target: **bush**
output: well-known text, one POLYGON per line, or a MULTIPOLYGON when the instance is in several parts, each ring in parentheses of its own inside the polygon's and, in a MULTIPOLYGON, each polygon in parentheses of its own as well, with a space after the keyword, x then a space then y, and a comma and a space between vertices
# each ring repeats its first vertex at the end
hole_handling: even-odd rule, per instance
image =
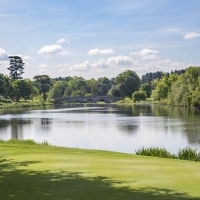
POLYGON ((142 91, 135 91, 132 95, 133 102, 139 101, 137 102, 141 101, 145 101, 147 97, 146 92, 142 91))

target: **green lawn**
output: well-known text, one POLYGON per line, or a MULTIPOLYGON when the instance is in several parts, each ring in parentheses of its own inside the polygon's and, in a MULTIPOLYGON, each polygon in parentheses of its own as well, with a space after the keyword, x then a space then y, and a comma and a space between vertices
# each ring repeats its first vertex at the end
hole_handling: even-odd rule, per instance
POLYGON ((0 199, 5 200, 60 200, 133 200, 155 200, 166 199, 173 200, 177 199, 184 200, 200 199, 200 162, 187 161, 159 158, 141 156, 118 153, 102 151, 96 151, 60 148, 37 145, 0 144, 0 199))

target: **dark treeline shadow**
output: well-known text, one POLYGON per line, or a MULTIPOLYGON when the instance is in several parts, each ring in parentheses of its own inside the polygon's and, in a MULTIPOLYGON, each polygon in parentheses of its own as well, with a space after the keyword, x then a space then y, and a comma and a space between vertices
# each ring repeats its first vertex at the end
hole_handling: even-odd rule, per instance
POLYGON ((119 182, 112 180, 107 177, 87 177, 87 173, 71 172, 59 171, 55 172, 49 171, 41 172, 43 171, 36 171, 20 169, 19 167, 29 166, 29 165, 38 163, 38 161, 32 161, 18 162, 11 160, 0 158, 0 195, 2 200, 63 200, 132 200, 178 200, 196 200, 200 199, 200 198, 196 197, 191 197, 184 193, 180 193, 176 191, 165 189, 151 188, 133 189, 125 186, 120 185, 127 182, 119 182), (117 184, 117 187, 114 187, 114 184, 117 184))

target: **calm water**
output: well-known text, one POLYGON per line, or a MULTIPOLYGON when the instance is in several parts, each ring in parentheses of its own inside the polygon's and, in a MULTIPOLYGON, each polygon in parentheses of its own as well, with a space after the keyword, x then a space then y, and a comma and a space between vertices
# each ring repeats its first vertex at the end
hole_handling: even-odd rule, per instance
POLYGON ((44 107, 31 110, 30 108, 22 109, 5 109, 0 110, 0 139, 6 140, 11 138, 22 139, 32 139, 38 142, 46 140, 51 144, 59 146, 74 147, 78 148, 107 150, 130 153, 135 153, 135 150, 142 147, 164 147, 173 153, 175 153, 181 148, 189 146, 193 148, 200 148, 200 112, 195 112, 186 108, 181 108, 153 105, 85 105, 69 105, 61 107, 44 107))

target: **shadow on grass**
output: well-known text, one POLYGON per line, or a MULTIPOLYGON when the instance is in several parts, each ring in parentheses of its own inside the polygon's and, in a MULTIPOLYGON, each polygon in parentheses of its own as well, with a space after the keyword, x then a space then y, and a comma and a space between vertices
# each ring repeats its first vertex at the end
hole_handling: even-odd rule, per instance
POLYGON ((71 172, 67 172, 63 171, 55 172, 47 171, 43 172, 28 170, 20 169, 19 166, 28 166, 31 164, 38 163, 38 161, 32 161, 18 162, 11 160, 0 158, 0 195, 2 200, 25 200, 23 199, 33 200, 93 200, 160 200, 165 199, 174 200, 178 199, 183 200, 196 200, 200 198, 195 198, 191 197, 186 194, 170 190, 153 188, 133 189, 128 187, 120 186, 121 182, 114 181, 106 177, 86 177, 87 173, 71 172))

